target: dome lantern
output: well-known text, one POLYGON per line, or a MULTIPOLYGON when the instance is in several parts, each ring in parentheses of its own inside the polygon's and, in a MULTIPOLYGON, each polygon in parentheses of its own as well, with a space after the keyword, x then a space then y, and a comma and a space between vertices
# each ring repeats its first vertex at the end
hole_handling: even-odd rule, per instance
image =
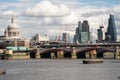
POLYGON ((12 23, 14 23, 14 19, 12 15, 11 22, 12 23))

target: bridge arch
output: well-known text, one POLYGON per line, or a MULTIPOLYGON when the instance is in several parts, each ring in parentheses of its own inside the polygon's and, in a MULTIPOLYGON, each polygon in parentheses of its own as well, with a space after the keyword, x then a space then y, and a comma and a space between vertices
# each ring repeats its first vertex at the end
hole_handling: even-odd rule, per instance
POLYGON ((103 56, 104 54, 104 52, 112 52, 116 51, 112 48, 107 48, 101 47, 103 48, 97 47, 87 47, 89 48, 82 49, 78 49, 76 50, 76 54, 77 58, 86 58, 86 52, 89 52, 90 55, 90 52, 88 51, 95 50, 96 50, 97 54, 96 53, 96 57, 101 58, 105 57, 103 56))
MULTIPOLYGON (((82 49, 80 48, 76 49, 76 54, 77 58, 86 58, 86 53, 87 51, 89 55, 90 54, 89 51, 94 50, 96 50, 97 54, 95 55, 99 58, 103 58, 104 56, 103 57, 105 51, 106 52, 113 52, 116 50, 114 48, 110 48, 100 47, 89 47, 87 48, 82 49)), ((72 55, 72 48, 50 48, 48 49, 49 48, 45 49, 40 52, 41 58, 51 58, 51 53, 54 53, 56 58, 58 58, 57 51, 62 50, 64 54, 63 53, 65 59, 66 58, 71 58, 72 57, 71 53, 72 55)))
POLYGON ((106 52, 111 53, 111 51, 113 56, 115 51, 116 50, 97 50, 97 55, 95 55, 99 58, 104 58, 104 55, 106 52))
POLYGON ((69 48, 54 48, 56 49, 51 48, 50 49, 46 49, 40 52, 41 59, 42 58, 51 58, 51 53, 54 53, 56 58, 58 58, 57 51, 63 51, 64 55, 63 53, 65 59, 66 58, 70 58, 71 56, 71 49, 69 48))

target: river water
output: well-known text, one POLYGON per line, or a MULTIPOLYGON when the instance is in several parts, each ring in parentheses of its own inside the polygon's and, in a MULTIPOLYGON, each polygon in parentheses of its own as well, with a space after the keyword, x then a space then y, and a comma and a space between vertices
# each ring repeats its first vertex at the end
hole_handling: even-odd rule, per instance
POLYGON ((104 63, 102 64, 82 64, 82 60, 80 59, 40 59, 36 60, 16 60, 0 61, 0 68, 5 69, 6 69, 7 73, 4 75, 0 75, 0 80, 120 80, 120 79, 117 78, 120 76, 120 60, 108 59, 110 60, 104 60, 104 63))

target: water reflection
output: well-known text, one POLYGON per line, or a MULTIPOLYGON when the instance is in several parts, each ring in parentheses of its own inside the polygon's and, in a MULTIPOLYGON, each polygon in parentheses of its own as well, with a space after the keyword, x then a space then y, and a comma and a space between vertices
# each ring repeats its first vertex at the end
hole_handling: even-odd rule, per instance
POLYGON ((39 60, 19 60, 13 61, 0 61, 0 68, 4 68, 3 67, 6 69, 7 73, 6 75, 0 75, 0 80, 119 80, 120 72, 120 61, 118 60, 105 60, 103 64, 85 64, 87 65, 82 64, 82 60, 78 59, 74 60, 70 59, 41 59, 39 60))

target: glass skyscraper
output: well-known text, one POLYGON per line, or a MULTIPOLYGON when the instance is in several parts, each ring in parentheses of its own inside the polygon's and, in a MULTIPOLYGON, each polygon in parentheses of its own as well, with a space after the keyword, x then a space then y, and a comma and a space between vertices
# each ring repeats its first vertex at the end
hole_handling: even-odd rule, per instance
POLYGON ((85 37, 89 40, 86 41, 90 41, 90 28, 87 20, 85 20, 84 22, 83 20, 82 27, 82 32, 86 32, 86 36, 88 37, 85 37))
POLYGON ((106 35, 106 41, 115 42, 116 42, 117 38, 117 33, 115 23, 114 16, 110 14, 110 17, 108 21, 108 26, 107 31, 105 35, 106 35))
POLYGON ((97 30, 98 32, 98 36, 97 34, 98 38, 98 41, 102 41, 103 39, 103 30, 104 26, 99 26, 101 27, 97 30))
POLYGON ((79 20, 78 25, 77 29, 76 27, 76 32, 74 36, 74 42, 84 43, 88 43, 90 40, 90 33, 88 21, 85 20, 85 22, 84 20, 82 24, 79 20))
POLYGON ((81 32, 82 28, 82 24, 79 20, 78 24, 78 28, 77 26, 75 33, 76 32, 74 36, 74 42, 81 42, 81 32))

